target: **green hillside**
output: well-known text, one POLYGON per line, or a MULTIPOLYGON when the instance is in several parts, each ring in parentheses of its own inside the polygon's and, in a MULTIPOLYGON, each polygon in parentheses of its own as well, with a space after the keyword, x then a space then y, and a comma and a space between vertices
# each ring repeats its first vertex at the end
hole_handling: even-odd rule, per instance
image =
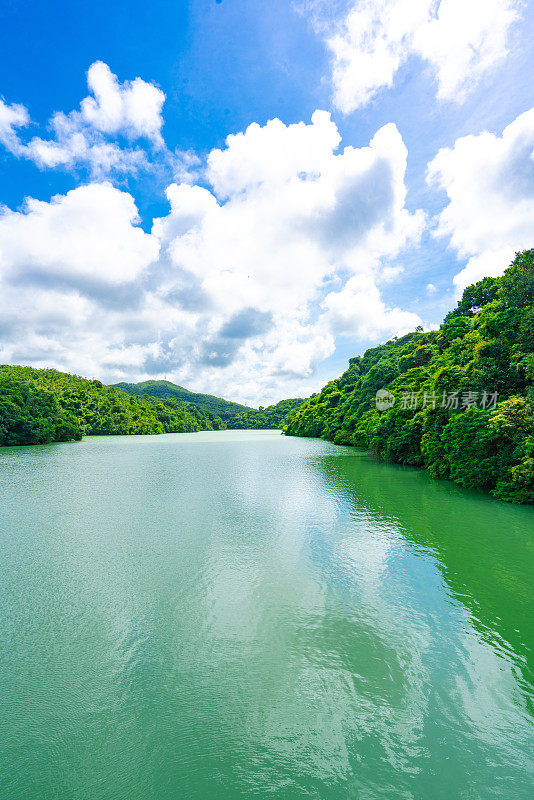
POLYGON ((266 407, 260 407, 259 410, 252 410, 245 412, 240 412, 227 421, 228 428, 235 429, 274 429, 281 428, 284 420, 292 411, 300 407, 305 401, 304 399, 296 398, 279 401, 277 404, 266 407))
POLYGON ((487 278, 467 288, 456 309, 448 314, 438 331, 417 331, 369 350, 363 356, 350 359, 348 370, 291 414, 283 429, 287 435, 321 437, 339 444, 361 446, 386 459, 399 463, 426 467, 434 477, 450 479, 463 486, 483 489, 502 499, 514 502, 534 503, 534 249, 519 254, 502 278, 487 278), (386 390, 394 397, 379 410, 374 399, 378 390, 386 390))
POLYGON ((211 395, 192 392, 179 385, 163 380, 150 380, 139 383, 128 383, 122 382, 112 386, 128 394, 138 396, 149 396, 158 398, 175 399, 192 403, 226 420, 238 413, 253 410, 249 407, 211 395))
POLYGON ((150 397, 135 397, 113 388, 104 386, 99 380, 90 380, 51 369, 35 369, 28 367, 0 365, 0 445, 21 445, 78 440, 84 435, 110 435, 157 434, 175 432, 193 432, 201 430, 218 430, 225 427, 220 418, 194 404, 174 399, 163 400, 150 397))

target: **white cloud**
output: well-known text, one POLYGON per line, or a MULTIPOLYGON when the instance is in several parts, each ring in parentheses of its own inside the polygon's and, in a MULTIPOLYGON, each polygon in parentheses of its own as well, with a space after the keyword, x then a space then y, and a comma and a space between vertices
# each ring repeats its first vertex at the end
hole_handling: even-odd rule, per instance
POLYGON ((300 297, 305 304, 319 288, 324 278, 341 269, 360 273, 376 267, 380 257, 395 255, 404 244, 419 235, 423 222, 421 213, 411 214, 404 208, 406 149, 394 124, 379 130, 368 147, 357 149, 349 147, 337 155, 335 151, 339 140, 336 126, 325 112, 315 112, 311 125, 284 125, 277 120, 267 124, 259 136, 257 126, 252 126, 239 137, 228 137, 226 150, 213 152, 208 159, 208 176, 217 194, 227 200, 221 205, 209 190, 187 185, 169 186, 168 195, 172 208, 171 216, 155 223, 154 232, 162 237, 164 229, 173 229, 174 236, 168 245, 173 261, 199 278, 210 294, 224 297, 228 312, 243 306, 260 307, 277 303, 279 308, 294 307, 300 297), (287 153, 293 149, 293 168, 287 153), (283 141, 282 131, 286 131, 288 146, 283 141), (300 134, 302 144, 294 142, 300 134), (276 146, 269 139, 271 132, 276 146))
POLYGON ((457 252, 460 259, 467 260, 467 265, 453 280, 459 293, 469 284, 485 276, 502 274, 518 250, 534 246, 534 108, 517 117, 499 136, 488 132, 459 138, 452 148, 441 149, 429 166, 429 180, 446 191, 449 202, 438 217, 437 235, 450 237, 450 244, 457 252))
POLYGON ((137 212, 133 197, 105 183, 78 187, 65 195, 53 197, 49 203, 29 198, 22 212, 5 211, 0 216, 0 273, 5 277, 20 277, 26 273, 72 280, 81 280, 117 284, 135 280, 148 265, 157 258, 159 250, 157 241, 137 226, 137 212))
POLYGON ((328 294, 322 304, 328 314, 331 328, 335 334, 370 339, 378 338, 382 336, 401 335, 413 330, 423 322, 416 313, 401 310, 397 307, 388 308, 382 299, 378 289, 369 274, 351 277, 342 291, 328 294))
MULTIPOLYGON (((417 240, 424 223, 421 213, 410 214, 405 207, 406 150, 396 126, 388 125, 378 131, 367 148, 346 148, 337 154, 339 134, 328 113, 316 111, 309 126, 303 123, 287 126, 275 119, 262 128, 253 124, 243 134, 228 137, 225 150, 210 153, 207 174, 214 193, 198 186, 172 185, 167 192, 172 214, 155 222, 153 229, 175 266, 196 278, 222 320, 246 307, 272 314, 275 324, 258 344, 244 343, 235 362, 228 360, 227 372, 261 360, 263 375, 288 374, 311 375, 319 362, 333 352, 336 325, 333 296, 314 321, 312 310, 327 292, 324 281, 337 277, 341 287, 351 273, 362 276, 361 304, 345 310, 347 335, 372 337, 420 321, 418 317, 383 307, 372 277, 381 273, 391 278, 390 272, 380 261, 395 256, 408 242, 417 240), (364 312, 366 296, 370 301, 364 312)), ((212 359, 228 356, 228 346, 214 335, 216 343, 212 359)))
POLYGON ((333 55, 333 80, 335 105, 346 114, 367 104, 380 89, 392 86, 395 74, 407 57, 410 50, 414 31, 423 24, 428 17, 432 0, 364 0, 353 6, 341 24, 337 33, 327 40, 333 55))
POLYGON ((81 117, 95 129, 108 134, 123 133, 131 138, 146 137, 159 146, 163 144, 161 129, 163 124, 162 109, 166 95, 157 87, 139 78, 121 84, 105 62, 97 61, 90 66, 87 78, 89 90, 94 94, 81 101, 81 117))
POLYGON ((16 129, 27 125, 30 122, 28 113, 24 106, 17 104, 7 105, 0 97, 0 141, 6 149, 15 154, 17 154, 19 146, 19 141, 16 129))
POLYGON ((425 60, 435 72, 438 97, 443 100, 462 101, 486 71, 500 62, 507 55, 507 39, 510 27, 517 18, 521 4, 520 0, 358 0, 339 23, 334 33, 327 34, 327 42, 333 57, 332 76, 335 106, 347 114, 365 105, 381 90, 392 86, 397 72, 410 56, 416 55, 425 60))
POLYGON ((507 55, 507 42, 509 30, 513 22, 517 20, 522 3, 518 0, 441 0, 437 13, 431 15, 424 25, 415 30, 413 44, 415 52, 430 63, 435 70, 438 83, 438 95, 439 99, 462 101, 484 73, 502 61, 507 55))
POLYGON ((253 190, 263 185, 272 186, 287 182, 296 177, 313 177, 327 169, 333 153, 341 142, 341 136, 327 111, 317 111, 312 115, 312 125, 302 122, 287 126, 278 119, 271 120, 263 127, 253 122, 245 132, 227 136, 225 150, 213 150, 208 157, 208 178, 218 197, 225 198, 253 190))
POLYGON ((228 137, 225 147, 208 155, 206 172, 209 188, 183 183, 168 186, 169 214, 154 221, 151 234, 138 227, 134 198, 108 184, 89 184, 47 203, 30 199, 22 212, 6 211, 0 219, 0 272, 4 278, 0 298, 11 326, 17 323, 8 305, 19 292, 20 314, 27 314, 27 330, 18 328, 2 358, 12 361, 36 352, 35 360, 112 379, 139 378, 164 374, 180 383, 238 399, 259 402, 312 392, 320 381, 314 377, 318 365, 334 351, 336 335, 377 340, 420 323, 418 315, 385 305, 376 286, 399 275, 389 262, 406 246, 417 242, 425 222, 421 212, 409 213, 405 206, 406 148, 395 125, 381 127, 367 147, 338 149, 340 136, 328 113, 316 111, 310 124, 285 125, 277 119, 262 127, 252 125, 242 134, 228 137), (55 304, 69 301, 79 314, 59 319, 55 304), (31 286, 40 298, 37 308, 27 301, 31 286), (46 312, 47 291, 51 304, 46 312))
POLYGON ((138 148, 122 148, 118 144, 107 142, 99 135, 88 129, 79 128, 77 122, 59 113, 54 116, 52 123, 56 135, 54 140, 47 140, 34 136, 28 143, 20 148, 18 154, 31 160, 41 169, 61 167, 69 169, 83 164, 88 167, 93 178, 106 176, 113 172, 134 172, 147 166, 147 159, 144 151, 138 148))
POLYGON ((146 152, 140 148, 124 147, 113 141, 109 141, 109 137, 126 136, 129 140, 146 139, 158 150, 165 150, 160 128, 163 124, 162 111, 165 95, 159 88, 138 78, 121 84, 105 63, 96 61, 88 70, 88 85, 94 96, 88 96, 81 101, 81 111, 57 112, 52 116, 49 125, 53 132, 53 138, 32 137, 27 143, 23 142, 15 128, 28 125, 30 118, 27 109, 20 105, 7 105, 0 100, 0 142, 14 155, 32 160, 41 169, 61 167, 69 169, 79 166, 87 166, 93 178, 101 178, 113 172, 134 172, 148 166, 146 152))

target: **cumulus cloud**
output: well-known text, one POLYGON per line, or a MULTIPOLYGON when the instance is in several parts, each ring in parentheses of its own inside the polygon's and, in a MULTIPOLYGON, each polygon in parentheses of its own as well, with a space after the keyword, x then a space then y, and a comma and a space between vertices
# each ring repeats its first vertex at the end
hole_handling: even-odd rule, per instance
POLYGON ((163 91, 154 85, 146 82, 139 77, 132 81, 119 82, 117 76, 113 74, 107 64, 97 61, 90 66, 87 76, 88 86, 93 95, 81 100, 81 116, 92 127, 104 133, 112 134, 123 133, 130 138, 146 137, 159 146, 163 144, 161 130, 163 124, 162 109, 165 99, 163 91))
MULTIPOLYGON (((326 295, 325 281, 337 276, 342 286, 349 274, 367 275, 366 287, 375 297, 374 277, 382 272, 383 259, 392 258, 409 242, 418 240, 424 221, 421 213, 410 214, 405 207, 406 149, 394 124, 381 128, 367 147, 338 149, 340 135, 328 112, 315 112, 311 124, 286 125, 275 119, 263 126, 251 125, 244 133, 228 137, 225 148, 209 154, 207 176, 213 190, 197 186, 171 185, 167 191, 172 213, 154 223, 153 232, 177 269, 195 276, 219 313, 233 320, 247 308, 271 315, 275 325, 258 341, 239 348, 219 335, 211 341, 206 357, 212 365, 242 364, 243 358, 257 359, 257 347, 264 358, 270 352, 268 370, 294 374, 311 375, 318 362, 334 350, 331 326, 333 313, 329 304, 312 319, 311 306, 326 295)), ((358 337, 365 326, 359 321, 360 306, 355 306, 352 315, 347 308, 344 333, 358 337)), ((394 332, 400 326, 393 313, 369 330, 394 332)), ((385 309, 377 302, 367 310, 366 320, 375 314, 382 317, 385 309)))
POLYGON ((339 137, 336 127, 326 112, 315 112, 311 124, 283 125, 278 119, 266 124, 259 137, 256 124, 239 137, 228 137, 226 150, 213 152, 208 159, 208 177, 214 192, 197 186, 171 185, 167 191, 172 214, 155 222, 153 232, 165 242, 174 264, 196 275, 210 294, 223 299, 230 314, 248 305, 260 309, 277 303, 279 309, 298 306, 298 297, 305 304, 319 288, 324 278, 340 270, 360 272, 375 268, 382 257, 395 255, 407 242, 417 238, 424 222, 421 213, 411 214, 405 208, 405 186, 406 150, 396 126, 390 124, 379 130, 367 148, 347 148, 336 154, 339 137), (284 162, 297 135, 302 137, 302 147, 294 147, 293 170, 284 162), (280 134, 285 131, 290 144, 286 148, 280 134), (270 133, 278 145, 270 146, 270 133))
POLYGON ((468 261, 466 266, 453 278, 458 294, 468 285, 487 275, 495 276, 502 273, 517 251, 534 246, 534 108, 519 116, 498 135, 486 132, 457 139, 453 147, 440 150, 429 166, 428 177, 430 182, 440 187, 447 193, 448 203, 438 218, 437 235, 449 238, 460 259, 468 261))
MULTIPOLYGON (((346 114, 364 106, 381 90, 392 86, 397 72, 410 56, 417 56, 424 60, 434 72, 437 83, 437 94, 440 99, 462 101, 484 73, 503 60, 507 53, 507 40, 510 27, 518 17, 521 0, 358 0, 338 23, 334 32, 329 31, 325 34, 333 59, 332 76, 335 106, 346 114)), ((320 15, 314 20, 324 30, 320 15)))
MULTIPOLYGON (((395 125, 384 125, 364 148, 340 147, 339 131, 327 112, 316 112, 308 124, 285 125, 277 119, 227 138, 225 147, 211 152, 206 160, 206 186, 176 182, 167 188, 169 214, 154 220, 150 234, 139 228, 134 198, 106 183, 93 183, 46 202, 29 199, 21 212, 5 211, 0 219, 0 300, 7 306, 16 301, 27 316, 28 330, 4 341, 3 360, 27 360, 33 349, 38 361, 111 379, 138 378, 166 374, 185 385, 251 402, 262 402, 317 390, 314 375, 320 363, 333 353, 337 336, 377 340, 421 323, 418 315, 384 304, 378 286, 399 274, 390 265, 403 248, 418 241, 425 221, 421 212, 410 213, 405 206, 406 148, 395 125), (63 317, 55 313, 57 302, 69 304, 76 312, 63 317), (37 305, 29 299, 33 289, 39 299, 37 305)), ((3 316, 15 325, 14 314, 3 316)))
POLYGON ((396 307, 387 307, 381 297, 378 288, 369 275, 359 275, 351 278, 340 292, 329 293, 324 300, 322 305, 327 311, 333 333, 339 335, 357 336, 363 339, 371 339, 394 334, 399 336, 415 329, 421 322, 420 317, 415 313, 402 310, 396 307))
POLYGON ((227 136, 225 150, 213 150, 208 157, 208 178, 218 198, 226 198, 256 189, 263 185, 270 186, 282 184, 297 176, 317 176, 326 169, 342 139, 328 112, 316 110, 311 125, 302 122, 287 126, 278 119, 273 119, 263 127, 253 122, 245 132, 227 136))
POLYGON ((81 186, 63 195, 54 196, 49 203, 29 198, 21 212, 5 210, 0 216, 0 273, 5 278, 19 281, 37 276, 61 279, 75 283, 81 281, 115 285, 135 280, 148 265, 158 257, 159 243, 135 224, 138 220, 136 207, 132 196, 106 183, 81 186))
POLYGON ((29 159, 42 169, 61 167, 68 169, 81 166, 87 167, 93 177, 106 176, 113 172, 134 172, 147 166, 146 152, 139 148, 124 148, 115 143, 107 142, 97 133, 87 128, 80 127, 77 121, 58 112, 54 117, 50 125, 55 130, 55 138, 51 140, 34 137, 25 145, 20 144, 17 154, 29 159))
POLYGON ((109 139, 122 135, 130 141, 145 139, 157 150, 165 149, 160 129, 163 125, 162 108, 166 97, 161 89, 139 78, 121 83, 106 64, 99 61, 90 66, 87 78, 91 94, 81 101, 80 111, 56 112, 49 123, 53 138, 35 136, 25 143, 16 129, 29 125, 30 117, 26 107, 19 105, 8 105, 0 99, 0 142, 14 155, 32 160, 39 168, 73 168, 79 166, 87 167, 93 177, 101 177, 114 172, 134 172, 148 165, 145 149, 138 147, 125 147, 109 139))

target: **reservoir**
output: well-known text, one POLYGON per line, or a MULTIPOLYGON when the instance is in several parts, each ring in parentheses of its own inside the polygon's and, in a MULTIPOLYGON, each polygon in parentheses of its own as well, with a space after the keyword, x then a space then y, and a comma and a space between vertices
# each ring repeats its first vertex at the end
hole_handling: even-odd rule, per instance
POLYGON ((381 463, 366 453, 319 440, 283 437, 278 431, 224 431, 139 437, 91 437, 77 443, 0 449, 0 799, 9 800, 236 800, 240 798, 286 800, 530 800, 534 795, 534 614, 534 509, 516 507, 429 477, 425 472, 381 463))

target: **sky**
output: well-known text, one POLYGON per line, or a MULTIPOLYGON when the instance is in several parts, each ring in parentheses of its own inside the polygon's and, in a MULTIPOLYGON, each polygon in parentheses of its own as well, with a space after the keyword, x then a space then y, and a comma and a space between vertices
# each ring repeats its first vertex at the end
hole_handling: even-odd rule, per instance
POLYGON ((534 247, 534 6, 524 0, 172 0, 61 1, 7 0, 0 5, 0 363, 50 367, 111 382, 166 378, 187 387, 255 405, 311 394, 346 368, 349 357, 417 327, 436 328, 467 286, 484 276, 501 274, 519 250, 534 247))

